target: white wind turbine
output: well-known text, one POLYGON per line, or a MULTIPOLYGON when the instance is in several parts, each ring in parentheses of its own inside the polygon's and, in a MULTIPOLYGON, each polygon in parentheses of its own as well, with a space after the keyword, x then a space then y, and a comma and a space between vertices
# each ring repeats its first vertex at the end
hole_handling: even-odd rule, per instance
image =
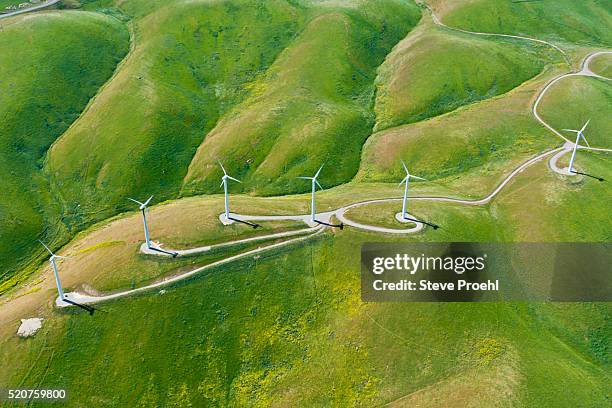
POLYGON ((228 175, 225 169, 221 163, 222 162, 219 162, 224 174, 222 178, 222 181, 221 186, 223 186, 224 190, 225 213, 225 217, 228 221, 230 218, 229 202, 228 193, 228 179, 231 180, 241 183, 241 181, 228 175))
POLYGON ((49 261, 51 264, 54 272, 55 280, 59 296, 62 301, 65 301, 65 297, 60 281, 56 260, 57 258, 62 259, 67 259, 67 257, 59 256, 54 254, 43 242, 39 240, 39 241, 45 248, 49 252, 51 256, 49 259, 49 261))
POLYGON ((402 210, 401 217, 403 220, 407 220, 407 207, 408 191, 409 183, 410 179, 416 179, 425 181, 425 179, 417 176, 411 175, 404 161, 401 162, 406 173, 406 177, 398 184, 405 184, 403 199, 402 206, 402 210))
POLYGON ((311 180, 311 221, 316 223, 315 214, 316 216, 315 195, 316 188, 317 184, 321 189, 323 189, 319 182, 317 181, 317 177, 318 177, 323 167, 322 165, 313 177, 311 177, 301 176, 296 178, 302 179, 311 180))
POLYGON ((578 146, 578 144, 581 138, 582 138, 587 146, 590 147, 590 146, 585 137, 583 133, 590 121, 590 119, 589 119, 580 130, 566 129, 562 129, 565 131, 572 132, 577 134, 576 139, 570 161, 568 169, 569 174, 574 172, 573 167, 578 146))
POLYGON ((130 198, 127 199, 131 201, 132 201, 138 204, 139 204, 139 208, 142 213, 143 217, 143 220, 145 237, 147 248, 152 249, 153 249, 153 245, 151 244, 148 226, 147 219, 147 206, 153 198, 153 194, 143 203, 134 199, 130 198))

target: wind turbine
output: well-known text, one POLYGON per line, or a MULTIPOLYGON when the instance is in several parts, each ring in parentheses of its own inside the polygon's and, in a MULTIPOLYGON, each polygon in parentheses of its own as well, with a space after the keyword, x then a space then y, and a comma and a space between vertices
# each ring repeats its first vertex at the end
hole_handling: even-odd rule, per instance
POLYGON ((404 161, 401 162, 406 173, 406 177, 401 181, 399 185, 405 184, 403 199, 402 207, 402 211, 401 215, 402 219, 407 220, 407 208, 408 188, 410 179, 416 179, 425 181, 425 179, 417 176, 411 175, 404 161))
POLYGON ((224 190, 225 213, 225 216, 228 221, 230 218, 229 204, 228 193, 228 179, 231 180, 241 183, 241 181, 228 175, 225 169, 221 163, 222 162, 219 162, 224 174, 222 178, 222 181, 221 186, 223 186, 224 190))
POLYGON ((583 133, 590 121, 590 119, 589 119, 580 130, 567 129, 563 129, 564 131, 573 132, 577 134, 576 139, 573 150, 568 169, 569 174, 574 172, 573 167, 578 146, 578 144, 580 140, 581 137, 589 148, 590 146, 585 137, 583 133))
POLYGON ((52 256, 48 259, 51 264, 54 272, 56 284, 59 296, 62 301, 66 300, 60 281, 57 264, 55 260, 58 258, 61 259, 66 259, 68 258, 56 255, 41 241, 39 241, 50 254, 52 256))
POLYGON ((315 217, 316 213, 315 200, 315 195, 316 187, 318 184, 319 188, 323 189, 319 182, 317 181, 317 177, 318 177, 323 167, 322 165, 313 177, 311 177, 301 176, 296 178, 302 179, 311 180, 311 184, 312 188, 311 193, 311 220, 312 222, 316 222, 315 217))
POLYGON ((147 212, 147 205, 149 204, 153 197, 153 195, 150 197, 143 203, 134 199, 130 198, 127 199, 140 205, 139 209, 140 209, 141 213, 142 211, 144 228, 145 237, 147 248, 152 249, 153 249, 150 239, 146 214, 147 212))

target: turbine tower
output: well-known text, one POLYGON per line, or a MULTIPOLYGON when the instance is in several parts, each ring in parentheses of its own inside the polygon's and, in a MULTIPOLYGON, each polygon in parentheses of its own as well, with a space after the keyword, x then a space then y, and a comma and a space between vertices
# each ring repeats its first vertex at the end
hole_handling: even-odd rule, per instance
POLYGON ((401 162, 406 173, 406 177, 401 181, 399 185, 405 184, 403 199, 401 216, 403 220, 407 220, 407 206, 408 190, 409 182, 411 178, 425 181, 425 179, 417 176, 411 175, 404 161, 401 162))
POLYGON ((301 176, 296 178, 302 179, 311 180, 311 221, 316 223, 315 214, 316 216, 315 195, 316 187, 318 184, 319 188, 323 189, 319 182, 317 181, 317 177, 318 177, 323 167, 322 165, 313 177, 309 177, 301 176))
POLYGON ((223 186, 224 190, 225 215, 226 219, 229 220, 230 218, 229 204, 228 193, 228 179, 231 180, 241 183, 241 181, 228 175, 225 169, 221 163, 222 162, 219 162, 224 174, 222 178, 222 181, 221 186, 223 186))
POLYGON ((153 247, 151 243, 150 238, 148 227, 147 219, 146 215, 147 211, 147 205, 149 204, 153 197, 153 195, 150 197, 143 203, 134 199, 130 198, 127 199, 130 200, 140 205, 139 209, 142 213, 143 217, 143 221, 145 237, 147 248, 152 249, 153 247))
POLYGON ((62 301, 65 301, 65 297, 60 281, 57 264, 55 260, 58 258, 61 259, 66 259, 68 258, 56 255, 41 241, 39 241, 45 248, 50 254, 49 262, 51 263, 54 273, 57 288, 59 296, 62 301))
POLYGON ((580 140, 581 137, 589 148, 590 146, 585 137, 583 133, 590 121, 590 119, 589 119, 580 130, 566 129, 562 129, 565 131, 572 132, 577 134, 576 139, 570 161, 568 169, 569 174, 574 172, 573 167, 578 146, 578 144, 580 140))

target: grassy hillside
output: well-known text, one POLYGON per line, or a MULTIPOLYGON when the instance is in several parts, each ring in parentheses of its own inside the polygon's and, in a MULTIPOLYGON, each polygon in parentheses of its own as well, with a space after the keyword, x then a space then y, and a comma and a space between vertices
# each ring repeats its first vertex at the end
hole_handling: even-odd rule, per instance
MULTIPOLYGON (((612 99, 612 89, 607 80, 583 77, 570 77, 562 80, 553 87, 542 99, 539 110, 543 119, 556 129, 580 129, 587 120, 592 119, 584 135, 592 146, 597 147, 612 148, 612 124, 609 119, 611 113, 612 99)), ((576 134, 568 132, 561 132, 570 139, 574 140, 576 134)))
MULTIPOLYGON (((508 226, 507 230, 511 239, 520 241, 553 242, 570 242, 579 241, 608 242, 612 237, 612 232, 607 211, 602 210, 612 198, 609 186, 612 176, 609 154, 581 151, 577 154, 576 167, 581 171, 604 178, 607 182, 600 182, 589 177, 573 178, 563 177, 547 171, 544 162, 525 171, 525 175, 517 179, 513 193, 505 194, 492 207, 503 216, 498 221, 508 226)), ((566 156, 559 164, 566 164, 570 158, 566 156)))
MULTIPOLYGON (((79 204, 78 215, 86 222, 113 214, 120 208, 129 208, 124 197, 156 194, 158 199, 176 195, 193 154, 206 133, 215 123, 221 114, 247 94, 244 85, 253 79, 273 61, 277 54, 295 34, 302 18, 296 8, 283 1, 261 3, 252 2, 236 8, 231 2, 179 2, 161 5, 143 17, 134 17, 135 49, 118 74, 77 124, 73 127, 52 147, 46 169, 71 208, 79 204)), ((129 10, 134 10, 135 4, 130 4, 129 10)))
POLYGON ((473 102, 495 96, 506 92, 539 73, 543 69, 544 60, 541 48, 532 49, 530 43, 501 41, 482 38, 435 27, 427 18, 419 27, 394 48, 379 69, 375 110, 376 114, 376 131, 433 117, 473 102), (440 63, 452 60, 452 64, 440 63))
MULTIPOLYGON (((34 238, 48 225, 45 237, 80 233, 60 250, 62 285, 68 290, 103 292, 138 287, 259 246, 259 242, 176 259, 140 255, 143 232, 140 215, 126 197, 142 198, 156 194, 149 216, 152 239, 173 248, 189 248, 304 227, 294 222, 264 222, 258 231, 240 224, 223 227, 217 218, 223 207, 217 158, 244 184, 232 184, 231 209, 240 214, 306 214, 310 195, 256 196, 309 190, 309 184, 294 177, 312 173, 324 162, 323 186, 352 181, 316 194, 319 212, 362 200, 402 195, 396 183, 404 177, 400 160, 429 181, 411 184, 411 194, 481 198, 526 158, 563 143, 534 119, 530 108, 540 88, 565 69, 542 51, 522 43, 484 40, 433 27, 426 21, 406 38, 421 12, 409 1, 82 0, 86 12, 45 13, 0 23, 0 52, 11 64, 0 64, 0 134, 0 270, 9 272, 14 253, 43 258, 34 238), (100 88, 128 48, 128 26, 133 34, 133 48, 110 83, 100 88), (97 89, 100 93, 74 122, 97 89), (211 194, 163 201, 202 192, 211 194)), ((608 180, 555 175, 544 160, 521 172, 489 205, 477 206, 410 200, 409 212, 442 226, 404 237, 335 228, 301 243, 224 264, 164 288, 98 305, 93 316, 75 308, 59 310, 52 305, 57 293, 47 261, 20 288, 0 298, 0 387, 68 389, 68 407, 328 406, 462 407, 603 407, 609 405, 611 303, 364 303, 360 296, 360 246, 368 242, 416 242, 611 241, 609 213, 611 171, 609 154, 579 151, 576 167, 608 180), (21 339, 15 333, 22 318, 44 317, 43 328, 33 338, 21 339)), ((431 1, 447 23, 583 43, 607 41, 610 23, 606 2, 431 1)), ((610 84, 589 77, 560 80, 542 102, 541 113, 555 128, 576 127, 593 118, 586 137, 599 146, 612 147, 609 137, 610 84)), ((360 222, 396 228, 400 201, 353 208, 346 216, 360 222)), ((550 288, 551 278, 544 273, 526 278, 525 286, 550 288)))
MULTIPOLYGON (((484 174, 488 173, 501 174, 508 172, 514 163, 558 143, 556 139, 536 122, 531 115, 530 106, 531 100, 537 92, 556 71, 550 68, 546 73, 497 98, 480 102, 441 116, 417 123, 393 128, 373 134, 364 147, 360 170, 355 179, 362 181, 389 181, 400 180, 405 176, 399 160, 405 160, 413 173, 431 180, 453 175, 458 177, 463 173, 472 169, 484 174), (509 170, 500 170, 500 166, 509 170)), ((476 187, 469 187, 467 191, 473 191, 476 187)))
POLYGON ((607 78, 612 78, 612 54, 605 54, 597 56, 590 64, 590 69, 594 72, 607 78))
POLYGON ((2 21, 0 33, 0 54, 4 57, 0 68, 0 81, 3 90, 0 94, 0 186, 3 192, 0 201, 0 281, 14 273, 16 267, 26 268, 21 262, 40 252, 36 239, 54 236, 62 228, 59 222, 60 209, 55 202, 46 179, 41 172, 44 155, 51 143, 59 137, 78 116, 89 100, 109 77, 128 48, 128 32, 116 19, 91 13, 51 12, 24 17, 18 17, 2 21), (53 232, 47 235, 47 229, 53 232))
MULTIPOLYGON (((42 289, 1 305, 0 355, 10 369, 0 372, 0 383, 67 387, 71 393, 70 405, 183 406, 187 400, 193 405, 268 405, 273 402, 286 405, 375 405, 391 402, 396 406, 495 406, 501 395, 519 407, 605 405, 609 370, 609 304, 484 303, 478 304, 363 304, 359 297, 359 249, 361 242, 394 241, 398 239, 347 229, 296 246, 226 265, 165 289, 101 305, 93 317, 77 311, 56 311, 49 307, 55 291, 49 278, 42 289), (46 318, 42 332, 25 342, 13 334, 23 313, 41 315, 46 318), (82 376, 82 366, 88 366, 92 375, 82 376)), ((551 173, 543 162, 523 172, 491 205, 482 207, 412 202, 410 211, 444 225, 442 229, 401 238, 401 242, 462 240, 469 241, 559 240, 576 241, 607 240, 612 232, 600 205, 608 194, 606 184, 589 179, 569 179, 551 173), (580 204, 580 218, 567 216, 580 204)), ((86 233, 65 251, 75 256, 61 264, 66 286, 93 283, 95 288, 129 287, 137 273, 168 272, 168 262, 143 258, 134 253, 141 235, 138 213, 86 233), (100 245, 111 240, 125 240, 119 247, 100 245)), ((151 210, 153 238, 166 243, 186 235, 198 245, 225 235, 213 217, 221 209, 221 196, 183 199, 151 210)), ((307 196, 267 199, 234 197, 234 206, 244 213, 302 213, 307 207, 307 196)), ((348 212, 352 218, 382 225, 399 208, 397 203, 348 212)), ((580 162, 608 180, 612 177, 604 155, 581 152, 580 162)), ((322 194, 323 208, 359 199, 359 193, 345 196, 343 187, 322 194)), ((226 239, 253 232, 230 227, 226 239)), ((195 258, 195 265, 174 265, 189 268, 208 260, 195 258)), ((381 194, 370 186, 366 197, 381 194)), ((476 184, 472 177, 461 183, 476 184)))
POLYGON ((367 4, 355 9, 329 8, 310 21, 303 31, 279 57, 262 78, 252 84, 252 91, 248 99, 237 107, 210 132, 194 157, 185 180, 184 192, 216 190, 220 171, 216 159, 232 160, 230 168, 235 176, 244 179, 243 188, 265 194, 305 191, 309 186, 295 177, 314 172, 322 164, 329 164, 322 176, 323 183, 338 183, 350 179, 357 168, 361 146, 370 133, 375 120, 370 109, 376 67, 397 41, 401 39, 415 23, 418 17, 417 9, 392 0, 367 4))
POLYGON ((578 44, 599 46, 612 44, 612 34, 609 28, 612 24, 612 9, 608 1, 587 0, 583 1, 566 0, 548 1, 471 0, 426 0, 433 8, 438 16, 448 25, 472 31, 476 31, 533 36, 559 42, 569 42, 578 44))
MULTIPOLYGON (((26 342, 13 336, 14 323, 3 326, 0 353, 11 369, 0 372, 0 383, 44 384, 50 387, 66 387, 71 391, 70 405, 184 406, 187 400, 194 406, 221 404, 266 406, 273 402, 284 405, 375 405, 395 401, 400 407, 406 400, 434 407, 454 397, 462 403, 448 406, 490 406, 503 392, 504 398, 524 407, 593 405, 604 404, 608 376, 606 356, 598 345, 605 344, 610 310, 609 305, 575 304, 363 304, 359 298, 359 243, 385 237, 348 230, 259 259, 246 259, 170 288, 163 294, 157 292, 105 304, 92 316, 77 312, 47 312, 44 330, 26 342), (83 367, 87 365, 90 375, 82 376, 83 367)), ((496 240, 499 233, 495 228, 465 235, 478 240, 496 240)), ((430 231, 407 240, 446 240, 430 231)), ((485 224, 495 213, 469 208, 485 224)), ((460 222, 462 209, 456 211, 460 222)))

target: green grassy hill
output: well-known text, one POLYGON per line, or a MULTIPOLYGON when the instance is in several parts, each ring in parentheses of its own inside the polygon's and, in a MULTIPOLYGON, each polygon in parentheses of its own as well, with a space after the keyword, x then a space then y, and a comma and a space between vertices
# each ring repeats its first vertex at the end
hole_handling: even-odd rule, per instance
MULTIPOLYGON (((431 180, 449 176, 459 177, 471 169, 484 173, 500 174, 500 166, 510 169, 517 159, 522 160, 544 149, 560 144, 560 140, 550 134, 534 120, 531 114, 530 104, 537 92, 557 70, 549 69, 546 73, 501 96, 474 104, 434 118, 413 124, 400 126, 374 133, 364 147, 360 170, 355 179, 362 181, 400 181, 405 175, 399 161, 404 160, 410 166, 411 172, 431 180)), ((478 186, 472 186, 468 191, 476 190, 478 186)))
POLYGON ((41 171, 46 150, 74 121, 97 90, 111 75, 115 67, 127 50, 129 34, 118 21, 110 17, 92 13, 48 12, 33 16, 19 17, 0 21, 0 52, 3 62, 0 66, 0 82, 3 90, 0 94, 0 187, 3 192, 0 197, 0 280, 4 281, 33 254, 39 253, 36 238, 53 238, 61 228, 59 217, 62 210, 51 193, 49 183, 41 171), (48 227, 55 230, 47 234, 48 227))
POLYGON ((524 41, 514 42, 494 40, 438 28, 427 18, 419 27, 394 48, 379 69, 375 110, 377 131, 400 125, 419 121, 439 115, 470 103, 502 94, 541 72, 546 58, 542 48, 532 48, 532 44, 524 41), (451 60, 452 64, 442 63, 451 60))
MULTIPOLYGON (((78 214, 83 220, 102 219, 130 206, 125 197, 155 194, 158 199, 176 196, 189 164, 197 147, 222 114, 247 95, 246 85, 269 66, 286 44, 294 37, 303 17, 294 6, 282 1, 261 3, 253 2, 237 8, 228 2, 176 2, 163 5, 141 17, 134 11, 133 25, 135 33, 134 50, 114 80, 103 91, 87 112, 51 149, 46 170, 71 207, 79 205, 78 214)), ((135 5, 131 4, 128 10, 134 10, 135 5)))
MULTIPOLYGON (((58 312, 45 308, 45 329, 27 342, 13 336, 13 325, 4 326, 0 334, 0 355, 11 369, 0 372, 0 383, 44 384, 50 387, 67 387, 71 393, 70 405, 173 406, 239 405, 268 406, 273 403, 284 405, 377 405, 394 401, 398 406, 420 404, 424 406, 497 406, 501 398, 524 407, 593 405, 605 404, 610 364, 605 349, 611 308, 605 304, 531 304, 515 303, 455 304, 363 304, 359 296, 359 243, 389 238, 348 230, 333 235, 329 234, 304 246, 295 246, 258 259, 248 258, 166 289, 101 305, 93 316, 78 312, 58 312), (84 366, 90 374, 83 376, 84 366)), ((457 206, 453 211, 457 231, 469 239, 484 240, 512 239, 512 229, 501 231, 496 217, 514 214, 506 202, 524 189, 520 183, 510 188, 495 210, 457 206), (476 217, 479 225, 491 228, 465 229, 460 227, 469 213, 476 217)), ((446 236, 428 229, 425 233, 406 240, 447 240, 446 236)), ((536 191, 549 182, 538 177, 532 187, 536 191)), ((97 273, 96 262, 90 261, 85 273, 97 273)), ((555 207, 544 207, 533 195, 540 211, 555 207)), ((568 239, 584 239, 575 232, 568 239)), ((572 188, 562 194, 576 195, 572 188)), ((101 248, 90 253, 105 254, 101 248)), ((588 204, 587 212, 596 209, 588 204)))
POLYGON ((453 27, 458 27, 466 30, 532 36, 558 42, 564 42, 598 46, 612 44, 612 34, 609 28, 612 24, 612 9, 608 0, 600 1, 594 0, 576 1, 572 0, 536 1, 481 0, 426 0, 433 8, 438 16, 446 24, 453 27))
MULTIPOLYGON (((278 2, 250 2, 238 7, 231 2, 190 2, 164 6, 134 19, 136 36, 134 53, 111 84, 86 114, 51 150, 47 170, 64 196, 79 204, 82 217, 101 209, 95 216, 97 220, 127 206, 124 196, 156 194, 160 198, 176 196, 181 188, 184 194, 218 191, 218 159, 224 160, 228 168, 245 177, 250 167, 258 171, 246 183, 246 188, 267 194, 286 188, 290 178, 292 191, 307 190, 293 176, 312 169, 339 149, 343 142, 342 162, 330 176, 334 183, 349 180, 357 167, 361 145, 370 132, 374 120, 368 107, 372 94, 375 69, 394 44, 401 39, 417 20, 419 14, 416 6, 395 1, 387 1, 378 5, 355 3, 339 6, 278 2), (313 139, 306 143, 294 143, 304 137, 313 139), (257 151, 248 147, 259 141, 257 151), (270 179, 278 179, 278 185, 270 185, 270 179), (201 171, 208 177, 202 182, 201 171), (315 151, 315 141, 321 142, 315 151)), ((133 4, 125 7, 126 13, 137 15, 133 4)))
MULTIPOLYGON (((309 197, 309 183, 294 178, 326 165, 320 181, 325 187, 345 183, 317 193, 317 209, 324 211, 366 199, 400 197, 401 159, 428 181, 411 184, 411 195, 481 199, 525 159, 563 142, 536 121, 531 112, 533 101, 548 81, 567 70, 558 55, 525 42, 478 38, 433 26, 422 8, 407 0, 81 0, 83 11, 42 13, 0 21, 0 185, 4 193, 0 199, 0 290, 20 284, 0 298, 0 387, 66 388, 73 407, 329 406, 462 407, 600 407, 609 406, 611 303, 364 303, 360 295, 360 245, 369 242, 605 242, 611 240, 609 154, 580 151, 575 166, 608 181, 554 174, 544 160, 522 171, 492 202, 481 206, 410 200, 409 212, 442 227, 400 237, 346 228, 329 230, 301 243, 241 258, 163 288, 100 304, 92 316, 76 308, 58 310, 52 304, 57 295, 51 270, 35 240, 40 234, 69 259, 59 261, 63 285, 68 291, 109 292, 139 287, 262 245, 259 241, 174 259, 141 255, 142 227, 140 215, 126 197, 155 197, 149 216, 152 239, 180 250, 304 227, 296 222, 264 222, 257 231, 241 223, 222 227, 217 218, 223 207, 218 159, 244 184, 232 184, 231 209, 242 214, 307 214, 309 197), (22 318, 44 317, 43 328, 33 338, 21 339, 15 334, 22 318)), ((576 58, 611 40, 608 2, 467 0, 429 1, 448 25, 542 37, 571 48, 576 58)), ((577 127, 592 117, 587 136, 594 145, 612 147, 609 138, 610 83, 592 78, 567 78, 558 82, 540 104, 541 115, 555 127, 577 127)), ((345 215, 360 222, 400 229, 395 217, 400 201, 353 208, 345 215)), ((529 290, 550 290, 552 279, 545 271, 524 281, 529 290)), ((605 62, 592 68, 606 70, 605 62)))
POLYGON ((592 62, 590 66, 592 71, 607 78, 612 78, 612 54, 605 54, 597 56, 592 62))
POLYGON ((229 168, 234 176, 245 180, 243 188, 265 194, 282 194, 308 190, 309 184, 296 180, 297 176, 314 173, 321 165, 327 163, 326 171, 322 176, 323 183, 337 183, 350 180, 357 168, 362 144, 370 134, 375 120, 371 110, 376 68, 397 41, 401 39, 416 22, 418 15, 415 7, 403 6, 393 0, 368 4, 355 10, 335 8, 322 10, 319 16, 311 20, 302 32, 283 52, 262 78, 251 85, 253 90, 246 101, 238 106, 209 133, 191 163, 183 191, 190 192, 217 190, 220 173, 217 160, 231 160, 229 168))
MULTIPOLYGON (((541 100, 540 113, 543 119, 556 129, 580 129, 588 119, 592 119, 585 133, 589 143, 595 147, 612 148, 612 124, 609 119, 612 102, 612 89, 606 80, 582 77, 569 77, 562 80, 541 100)), ((575 133, 561 131, 564 135, 573 141, 576 137, 575 133)))

